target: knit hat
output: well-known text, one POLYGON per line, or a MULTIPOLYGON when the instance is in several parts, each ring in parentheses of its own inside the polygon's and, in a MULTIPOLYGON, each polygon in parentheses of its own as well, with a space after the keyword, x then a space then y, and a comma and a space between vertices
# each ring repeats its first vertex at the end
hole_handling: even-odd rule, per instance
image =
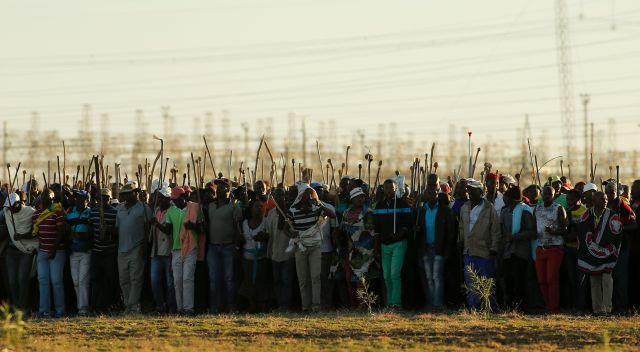
POLYGON ((81 191, 76 191, 75 194, 76 198, 85 199, 90 200, 90 195, 87 191, 83 190, 79 190, 81 191))
POLYGON ((363 188, 357 187, 355 188, 353 188, 350 192, 350 199, 353 199, 361 195, 363 196, 365 195, 362 189, 363 188))

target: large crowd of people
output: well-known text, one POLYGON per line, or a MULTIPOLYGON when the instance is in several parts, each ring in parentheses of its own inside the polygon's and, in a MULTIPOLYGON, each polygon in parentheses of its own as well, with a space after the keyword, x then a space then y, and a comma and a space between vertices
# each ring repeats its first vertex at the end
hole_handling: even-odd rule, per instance
POLYGON ((84 316, 98 314, 185 314, 252 312, 312 312, 363 308, 365 303, 394 310, 438 311, 481 308, 482 301, 470 288, 476 284, 471 274, 495 280, 489 306, 495 312, 516 310, 524 313, 627 314, 640 307, 640 231, 635 213, 640 206, 640 179, 627 187, 614 178, 600 183, 571 182, 563 176, 550 177, 545 183, 521 184, 522 179, 489 171, 480 178, 442 179, 433 172, 413 186, 400 175, 372 185, 359 178, 343 175, 337 183, 314 182, 307 171, 291 185, 265 180, 239 182, 221 176, 199 187, 156 179, 148 188, 133 180, 99 187, 93 182, 39 184, 34 179, 19 187, 3 186, 4 211, 0 214, 0 253, 2 260, 0 294, 16 308, 34 317, 84 316), (375 299, 363 302, 363 292, 375 299))

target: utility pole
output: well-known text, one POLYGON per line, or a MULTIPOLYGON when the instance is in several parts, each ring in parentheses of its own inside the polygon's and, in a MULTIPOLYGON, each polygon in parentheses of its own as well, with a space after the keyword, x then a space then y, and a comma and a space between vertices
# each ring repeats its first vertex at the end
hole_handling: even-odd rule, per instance
POLYGON ((590 174, 589 167, 590 162, 589 161, 589 139, 588 110, 588 105, 590 101, 590 95, 585 93, 579 95, 582 101, 584 118, 584 159, 585 179, 588 179, 590 174))

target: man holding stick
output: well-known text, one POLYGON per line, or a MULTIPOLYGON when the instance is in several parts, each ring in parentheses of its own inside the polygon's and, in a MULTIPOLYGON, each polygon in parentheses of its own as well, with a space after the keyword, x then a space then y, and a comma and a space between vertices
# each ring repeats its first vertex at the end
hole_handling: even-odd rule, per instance
POLYGON ((40 298, 39 316, 43 317, 47 317, 51 316, 51 295, 50 293, 53 287, 53 298, 55 310, 55 317, 63 317, 65 313, 65 305, 63 275, 64 265, 66 260, 66 256, 64 242, 65 223, 63 210, 60 203, 54 203, 54 192, 48 189, 44 189, 41 196, 41 202, 40 209, 33 214, 33 229, 34 233, 39 239, 39 248, 37 256, 37 264, 40 298))
POLYGON ((91 210, 88 206, 91 197, 87 191, 81 190, 76 192, 75 204, 66 216, 71 249, 70 262, 71 274, 77 299, 78 314, 86 317, 89 313, 90 280, 91 244, 92 246, 90 224, 91 210))
POLYGON ((108 188, 103 188, 97 203, 91 210, 91 222, 93 234, 93 247, 91 253, 91 300, 95 312, 108 314, 115 303, 117 295, 119 294, 118 279, 118 266, 117 262, 118 248, 117 232, 115 227, 117 210, 109 204, 111 200, 111 192, 108 188), (103 212, 103 223, 100 222, 100 208, 103 212))

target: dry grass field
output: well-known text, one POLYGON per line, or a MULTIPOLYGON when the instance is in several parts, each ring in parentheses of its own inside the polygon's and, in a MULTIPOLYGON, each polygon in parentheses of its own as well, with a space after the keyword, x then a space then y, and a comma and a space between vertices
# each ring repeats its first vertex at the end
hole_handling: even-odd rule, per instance
POLYGON ((192 351, 196 350, 261 351, 268 350, 289 351, 336 350, 347 351, 361 350, 370 351, 403 349, 416 351, 447 350, 520 350, 531 351, 565 349, 572 350, 640 350, 640 316, 602 318, 558 315, 548 316, 495 315, 487 318, 472 313, 433 314, 381 313, 370 315, 362 313, 340 312, 306 316, 293 314, 277 315, 207 315, 195 317, 104 317, 37 320, 28 320, 22 332, 5 331, 2 343, 5 350, 29 351, 122 350, 153 351, 192 351))

